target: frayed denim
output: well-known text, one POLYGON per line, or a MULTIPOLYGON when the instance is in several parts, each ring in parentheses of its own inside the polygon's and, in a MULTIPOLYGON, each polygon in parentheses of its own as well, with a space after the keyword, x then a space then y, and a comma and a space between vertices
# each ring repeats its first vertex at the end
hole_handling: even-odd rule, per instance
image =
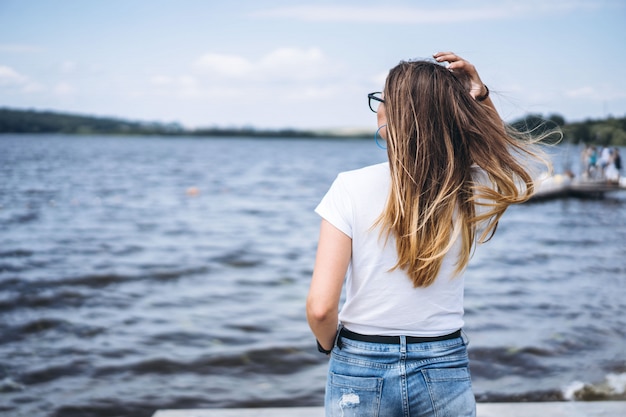
POLYGON ((461 337, 442 341, 407 344, 405 337, 400 337, 400 344, 386 344, 356 341, 340 336, 331 354, 325 397, 325 409, 327 417, 424 417, 428 416, 445 417, 475 417, 476 413, 475 397, 472 392, 466 343, 461 337))

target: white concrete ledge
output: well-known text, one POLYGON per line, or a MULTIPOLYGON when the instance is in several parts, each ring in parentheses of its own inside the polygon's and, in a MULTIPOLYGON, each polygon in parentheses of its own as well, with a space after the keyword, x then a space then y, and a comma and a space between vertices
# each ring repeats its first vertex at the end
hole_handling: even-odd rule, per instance
MULTIPOLYGON (((626 417, 626 401, 600 401, 598 402, 546 402, 524 403, 477 403, 477 417, 626 417)), ((323 407, 301 407, 295 408, 217 409, 160 410, 155 413, 152 417, 288 417, 324 417, 323 407)))

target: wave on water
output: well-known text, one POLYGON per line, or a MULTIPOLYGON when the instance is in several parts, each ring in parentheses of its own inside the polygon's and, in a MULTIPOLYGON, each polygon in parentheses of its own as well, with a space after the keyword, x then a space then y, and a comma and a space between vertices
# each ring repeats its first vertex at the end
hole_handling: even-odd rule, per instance
POLYGON ((478 402, 540 402, 563 401, 626 401, 626 373, 608 373, 603 381, 596 383, 587 383, 580 381, 574 381, 568 384, 561 389, 554 389, 538 390, 515 393, 485 392, 476 394, 476 398, 478 402))
POLYGON ((221 355, 207 355, 188 361, 183 361, 166 357, 157 357, 149 359, 143 359, 135 363, 128 363, 117 366, 109 366, 99 367, 94 371, 94 376, 101 377, 107 375, 128 372, 138 375, 151 374, 165 375, 187 373, 199 375, 219 375, 225 373, 232 375, 241 375, 242 379, 247 375, 286 375, 297 372, 317 363, 316 358, 308 351, 287 347, 275 347, 221 355))
POLYGON ((591 383, 585 383, 581 381, 575 381, 568 385, 562 392, 563 398, 567 400, 588 401, 626 401, 626 372, 622 373, 610 373, 606 376, 604 381, 595 384, 591 383))
MULTIPOLYGON (((368 141, 335 141, 211 140, 146 138, 135 141, 125 137, 0 137, 14 152, 0 154, 0 168, 14 181, 1 184, 0 203, 0 415, 60 417, 151 417, 157 409, 317 406, 323 404, 328 359, 315 350, 315 340, 306 323, 305 302, 314 263, 320 220, 313 210, 339 172, 383 161, 387 156, 368 141), (44 176, 33 174, 34 162, 50 167, 44 176)), ((470 368, 478 402, 626 400, 626 364, 624 360, 624 286, 626 250, 626 202, 604 201, 555 201, 509 209, 496 236, 484 250, 479 248, 466 274, 466 331, 470 338, 470 368)))

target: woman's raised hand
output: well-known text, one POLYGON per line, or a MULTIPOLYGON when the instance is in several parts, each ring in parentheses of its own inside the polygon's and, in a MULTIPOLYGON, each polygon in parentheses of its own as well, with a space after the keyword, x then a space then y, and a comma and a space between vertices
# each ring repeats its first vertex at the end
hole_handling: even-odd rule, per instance
POLYGON ((482 82, 474 65, 452 52, 439 52, 433 55, 434 59, 438 62, 448 62, 449 64, 447 68, 454 71, 464 71, 469 77, 471 85, 470 88, 470 94, 474 99, 478 98, 483 100, 487 98, 489 92, 485 84, 482 82))

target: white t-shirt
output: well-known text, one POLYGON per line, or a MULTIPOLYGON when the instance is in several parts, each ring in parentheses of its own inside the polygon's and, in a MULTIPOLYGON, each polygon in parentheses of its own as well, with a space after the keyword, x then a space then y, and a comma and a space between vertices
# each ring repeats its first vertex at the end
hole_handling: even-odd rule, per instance
POLYGON ((389 166, 386 162, 356 170, 340 173, 335 180, 329 190, 315 210, 319 215, 352 239, 352 256, 346 276, 346 287, 345 302, 339 313, 339 320, 347 329, 362 334, 381 335, 434 336, 449 334, 463 327, 463 303, 464 281, 463 274, 454 275, 461 243, 460 237, 444 258, 439 275, 433 284, 424 288, 414 288, 411 280, 401 268, 390 271, 397 261, 395 240, 391 234, 387 242, 379 227, 372 227, 383 210, 388 196, 391 181, 389 166))

